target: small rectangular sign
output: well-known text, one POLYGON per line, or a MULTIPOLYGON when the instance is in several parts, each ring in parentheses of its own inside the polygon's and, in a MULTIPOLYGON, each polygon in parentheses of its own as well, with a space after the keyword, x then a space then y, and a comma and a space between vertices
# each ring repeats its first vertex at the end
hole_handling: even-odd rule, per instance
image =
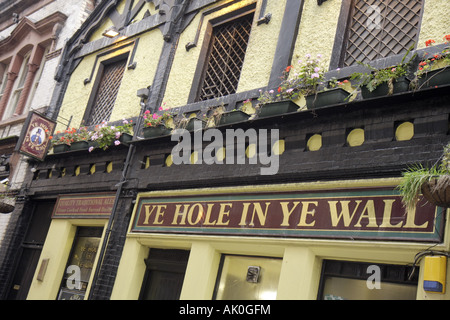
POLYGON ((360 190, 318 192, 286 193, 212 195, 169 198, 160 198, 144 196, 139 197, 131 232, 164 233, 183 233, 221 235, 264 236, 308 238, 327 238, 372 239, 441 242, 445 209, 436 207, 421 199, 413 211, 407 212, 402 203, 401 198, 395 190, 385 189, 383 190, 360 190))
POLYGON ((47 153, 51 137, 54 131, 56 124, 56 122, 45 117, 35 112, 30 112, 27 122, 25 131, 23 135, 24 137, 20 145, 19 151, 38 160, 43 161, 47 153))
POLYGON ((52 218, 103 218, 108 218, 112 211, 115 198, 115 194, 79 194, 75 195, 59 195, 53 214, 52 218))

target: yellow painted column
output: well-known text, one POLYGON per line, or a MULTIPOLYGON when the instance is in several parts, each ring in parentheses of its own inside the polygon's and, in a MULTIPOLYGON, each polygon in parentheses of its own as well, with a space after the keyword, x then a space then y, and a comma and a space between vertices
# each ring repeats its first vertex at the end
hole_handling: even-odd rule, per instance
POLYGON ((140 244, 138 240, 133 238, 128 238, 126 241, 120 262, 117 275, 111 297, 111 300, 138 300, 146 269, 146 266, 144 261, 148 256, 149 248, 140 244))
POLYGON ((56 300, 61 283, 76 231, 76 227, 68 220, 55 220, 52 221, 39 261, 27 298, 29 300, 56 300), (37 276, 41 267, 42 263, 44 259, 48 259, 48 265, 42 280, 37 280, 37 276))
POLYGON ((213 292, 219 266, 220 262, 220 253, 215 250, 212 246, 207 243, 196 243, 198 242, 192 244, 190 255, 187 267, 180 300, 208 300, 212 299, 213 292))
POLYGON ((278 300, 316 300, 320 277, 320 271, 321 265, 320 261, 312 251, 307 248, 286 248, 283 260, 279 283, 277 297, 278 300))

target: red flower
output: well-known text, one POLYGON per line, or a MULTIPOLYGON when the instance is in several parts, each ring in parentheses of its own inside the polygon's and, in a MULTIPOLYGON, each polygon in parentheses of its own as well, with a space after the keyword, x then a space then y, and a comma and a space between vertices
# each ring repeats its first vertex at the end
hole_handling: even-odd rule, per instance
POLYGON ((285 72, 290 72, 290 71, 293 66, 291 65, 289 66, 287 66, 285 70, 285 72))
POLYGON ((278 87, 278 91, 279 93, 283 90, 282 89, 281 87, 278 87))
POLYGON ((425 43, 427 47, 433 45, 431 44, 435 43, 435 41, 431 39, 429 41, 428 39, 425 43))
POLYGON ((449 35, 445 35, 444 38, 444 40, 450 42, 450 33, 449 35))

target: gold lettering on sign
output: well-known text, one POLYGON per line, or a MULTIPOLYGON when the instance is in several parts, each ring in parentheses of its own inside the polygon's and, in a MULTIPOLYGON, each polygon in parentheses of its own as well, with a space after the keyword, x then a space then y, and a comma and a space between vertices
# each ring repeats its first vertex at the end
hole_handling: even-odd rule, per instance
POLYGON ((310 214, 313 218, 314 217, 315 211, 315 209, 310 210, 309 207, 311 205, 318 206, 318 202, 316 201, 305 201, 301 203, 303 205, 301 214, 300 219, 300 221, 298 225, 299 227, 302 226, 311 227, 315 225, 315 221, 312 222, 308 224, 306 221, 306 217, 310 214))
POLYGON ((330 209, 330 213, 333 227, 337 226, 341 219, 343 219, 344 225, 344 226, 349 227, 351 222, 353 219, 362 200, 357 200, 356 202, 356 206, 353 211, 353 212, 350 217, 350 212, 349 205, 350 201, 328 201, 328 202, 330 209), (337 203, 341 203, 341 212, 338 216, 337 211, 337 203))

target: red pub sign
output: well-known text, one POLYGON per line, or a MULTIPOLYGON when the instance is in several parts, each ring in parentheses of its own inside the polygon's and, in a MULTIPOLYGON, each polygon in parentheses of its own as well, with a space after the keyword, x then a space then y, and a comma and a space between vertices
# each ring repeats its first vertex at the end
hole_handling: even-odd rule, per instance
POLYGON ((57 123, 35 112, 31 112, 27 120, 26 129, 23 140, 20 145, 20 152, 41 161, 45 158, 49 146, 51 135, 53 134, 56 124, 57 123))
POLYGON ((358 190, 331 192, 244 194, 192 196, 159 198, 146 196, 139 197, 131 232, 164 233, 181 233, 223 235, 262 236, 308 238, 370 239, 441 242, 443 230, 445 209, 436 207, 421 199, 414 210, 407 212, 402 203, 401 198, 395 190, 358 190))

